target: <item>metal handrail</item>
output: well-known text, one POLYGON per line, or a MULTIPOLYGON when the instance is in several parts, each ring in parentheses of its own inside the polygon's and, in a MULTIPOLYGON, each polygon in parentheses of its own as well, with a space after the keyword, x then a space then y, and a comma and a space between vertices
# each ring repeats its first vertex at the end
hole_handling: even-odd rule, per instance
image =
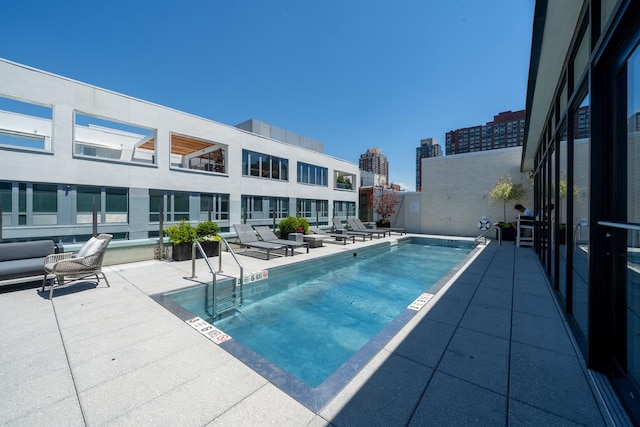
POLYGON ((501 227, 499 227, 493 226, 493 227, 485 231, 479 235, 474 239, 476 246, 479 242, 479 238, 484 238, 485 246, 486 244, 486 235, 490 232, 494 230, 496 230, 498 234, 498 239, 499 245, 501 245, 502 237, 502 231, 501 227))
MULTIPOLYGON (((219 248, 219 271, 216 272, 199 242, 197 241, 192 243, 192 274, 191 279, 196 277, 195 273, 196 251, 197 249, 199 251, 206 263, 212 275, 212 289, 213 311, 210 315, 215 318, 217 314, 215 309, 216 293, 217 273, 222 273, 222 248, 219 248)), ((220 242, 224 244, 226 248, 231 254, 238 266, 240 271, 240 277, 234 285, 234 287, 239 286, 240 301, 240 305, 243 305, 244 301, 243 287, 244 283, 244 268, 238 259, 235 253, 232 249, 227 241, 222 237, 220 237, 220 242)), ((208 307, 208 291, 205 295, 205 307, 208 307)))

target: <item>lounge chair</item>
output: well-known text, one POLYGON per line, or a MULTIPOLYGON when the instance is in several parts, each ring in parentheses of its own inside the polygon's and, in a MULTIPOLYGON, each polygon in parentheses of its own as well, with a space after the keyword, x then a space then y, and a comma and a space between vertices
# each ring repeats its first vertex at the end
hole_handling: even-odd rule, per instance
POLYGON ((362 236, 363 240, 363 242, 365 241, 367 236, 369 236, 371 241, 372 239, 372 233, 365 233, 357 231, 349 230, 346 229, 338 218, 333 218, 333 222, 335 231, 345 233, 348 235, 355 236, 362 236))
POLYGON ((292 257, 294 254, 294 248, 301 247, 306 247, 306 252, 309 253, 309 242, 300 242, 291 240, 279 239, 268 226, 256 226, 254 228, 263 241, 273 243, 285 245, 291 249, 292 257))
POLYGON ((387 232, 390 236, 390 231, 386 230, 375 229, 370 229, 366 227, 360 222, 350 217, 347 221, 352 230, 366 233, 377 234, 378 239, 382 233, 382 237, 386 237, 387 232))
POLYGON ((288 256, 288 246, 280 244, 266 242, 258 240, 258 238, 250 224, 234 224, 233 226, 236 232, 240 245, 251 248, 266 250, 267 260, 269 259, 271 250, 281 249, 285 249, 285 256, 288 256))
POLYGON ((355 235, 349 235, 345 233, 328 233, 324 231, 317 227, 309 227, 310 231, 316 235, 328 237, 334 237, 336 241, 341 241, 345 245, 350 237, 355 244, 355 235))
POLYGON ((391 227, 379 227, 371 226, 373 227, 368 227, 364 224, 357 218, 353 220, 362 228, 381 231, 385 231, 389 232, 389 236, 391 236, 391 232, 396 232, 400 234, 400 235, 405 234, 407 233, 405 228, 391 227))
POLYGON ((113 236, 110 234, 101 234, 96 237, 93 237, 83 245, 79 251, 74 253, 70 252, 57 254, 48 255, 45 259, 44 264, 44 275, 42 287, 42 293, 49 282, 49 299, 52 298, 54 288, 69 285, 76 282, 85 281, 87 278, 95 276, 98 284, 102 275, 108 287, 111 286, 102 270, 103 259, 108 245, 113 236), (48 282, 48 275, 54 275, 53 279, 48 282))

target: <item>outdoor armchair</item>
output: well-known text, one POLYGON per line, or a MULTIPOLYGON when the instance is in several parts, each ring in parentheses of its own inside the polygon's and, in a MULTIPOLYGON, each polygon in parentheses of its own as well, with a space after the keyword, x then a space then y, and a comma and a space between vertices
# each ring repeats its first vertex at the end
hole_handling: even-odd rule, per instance
POLYGON ((49 299, 52 298, 54 288, 69 285, 86 279, 95 276, 98 284, 100 280, 100 275, 105 281, 107 286, 111 286, 102 270, 103 259, 108 245, 113 236, 109 234, 100 234, 86 242, 78 252, 72 253, 53 254, 46 257, 44 263, 44 275, 42 287, 43 293, 48 281, 49 283, 49 299), (52 275, 55 276, 49 282, 47 278, 52 275))

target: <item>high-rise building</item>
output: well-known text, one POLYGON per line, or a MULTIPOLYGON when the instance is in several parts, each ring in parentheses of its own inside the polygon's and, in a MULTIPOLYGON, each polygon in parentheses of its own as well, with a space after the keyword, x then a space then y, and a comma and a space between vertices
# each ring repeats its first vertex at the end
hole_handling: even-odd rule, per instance
POLYGON ((523 142, 525 130, 525 110, 521 110, 514 112, 510 111, 502 112, 494 116, 493 122, 488 122, 484 125, 480 125, 451 131, 446 133, 446 143, 445 150, 447 155, 489 150, 517 146, 521 146, 523 142))
POLYGON ((422 175, 421 166, 421 160, 424 158, 437 157, 441 157, 443 154, 442 149, 438 142, 431 138, 427 138, 420 141, 420 146, 416 148, 416 191, 421 191, 421 179, 422 175))
POLYGON ((381 176, 385 183, 389 184, 388 163, 387 157, 382 153, 380 148, 369 148, 366 152, 360 156, 359 163, 359 169, 363 171, 367 171, 381 176))

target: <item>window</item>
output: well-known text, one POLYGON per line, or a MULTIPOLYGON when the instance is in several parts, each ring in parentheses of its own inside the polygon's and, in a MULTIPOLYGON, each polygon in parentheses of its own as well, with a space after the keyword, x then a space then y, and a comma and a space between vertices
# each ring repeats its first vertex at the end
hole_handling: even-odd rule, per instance
POLYGON ((353 190, 353 184, 355 181, 355 175, 346 172, 337 171, 336 170, 334 174, 335 178, 335 184, 334 188, 337 189, 353 190))
POLYGON ((229 219, 229 194, 201 193, 200 196, 200 220, 202 221, 210 219, 212 221, 221 221, 229 219))
POLYGON ((58 200, 57 193, 57 185, 47 184, 33 184, 32 187, 33 225, 52 225, 57 224, 58 200))
POLYGON ((247 150, 243 150, 243 163, 242 170, 244 176, 251 176, 277 180, 288 181, 288 160, 286 159, 261 153, 254 152, 247 150))
POLYGON ((7 98, 0 97, 0 147, 7 147, 23 149, 52 151, 51 141, 52 129, 52 108, 23 102, 7 98))
POLYGON ((76 203, 76 222, 80 224, 85 223, 93 223, 93 207, 95 203, 97 213, 99 214, 97 219, 99 224, 101 221, 101 187, 93 187, 77 186, 76 203))
POLYGON ((12 225, 12 210, 13 206, 12 199, 12 182, 0 182, 0 215, 2 215, 2 223, 5 225, 12 225))
POLYGON ((284 218, 289 216, 289 198, 269 197, 269 218, 284 218))
POLYGON ((268 212, 266 215, 263 209, 263 196, 255 196, 243 195, 241 198, 241 202, 243 214, 243 218, 250 219, 263 219, 268 218, 268 212))
POLYGON ((149 222, 158 222, 160 217, 160 208, 162 207, 164 214, 164 220, 169 221, 180 221, 181 219, 190 220, 189 209, 190 203, 190 193, 184 192, 177 192, 158 190, 149 190, 149 222))
POLYGON ((356 202, 338 201, 334 201, 334 217, 355 217, 356 207, 356 202))
POLYGON ((98 223, 128 223, 128 190, 124 188, 102 187, 78 186, 76 192, 76 222, 80 224, 93 222, 93 206, 95 203, 97 214, 98 223))
POLYGON ((326 168, 313 165, 301 162, 298 162, 297 182, 307 184, 323 186, 328 187, 328 169, 326 168))
POLYGON ((134 125, 112 121, 76 112, 74 120, 74 156, 95 157, 103 159, 110 159, 116 161, 155 164, 155 147, 156 131, 134 125))
POLYGON ((296 215, 305 218, 314 223, 327 223, 328 219, 328 200, 302 199, 296 199, 296 215))

